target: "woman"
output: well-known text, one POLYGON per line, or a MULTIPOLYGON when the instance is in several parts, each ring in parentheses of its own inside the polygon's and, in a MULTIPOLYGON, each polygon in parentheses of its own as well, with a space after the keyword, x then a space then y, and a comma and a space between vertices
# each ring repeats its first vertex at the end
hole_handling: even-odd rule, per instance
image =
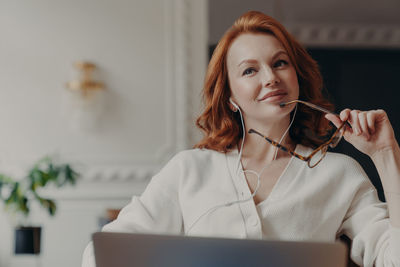
MULTIPOLYGON (((338 115, 326 111, 333 106, 321 96, 322 80, 316 64, 307 53, 286 31, 275 19, 258 12, 248 12, 241 16, 222 38, 216 48, 209 65, 204 88, 205 110, 196 123, 206 134, 193 150, 184 151, 175 156, 151 181, 142 196, 133 198, 131 203, 122 210, 117 220, 105 226, 103 231, 145 232, 238 238, 325 241, 335 241, 340 235, 345 234, 352 239, 351 257, 356 263, 366 266, 400 266, 400 169, 400 150, 387 116, 383 110, 370 111, 344 110, 338 115), (379 202, 375 189, 359 165, 347 156, 331 152, 325 153, 327 146, 336 144, 342 134, 346 140, 371 157, 379 172, 386 195, 387 205, 379 202), (328 119, 338 128, 329 140, 321 139, 332 131, 328 119)), ((90 244, 85 251, 83 266, 94 266, 92 248, 90 244)))

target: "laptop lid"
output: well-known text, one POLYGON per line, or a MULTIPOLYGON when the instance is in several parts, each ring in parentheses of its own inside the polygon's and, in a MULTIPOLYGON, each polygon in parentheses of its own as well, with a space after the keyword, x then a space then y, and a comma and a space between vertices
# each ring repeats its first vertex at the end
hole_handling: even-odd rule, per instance
POLYGON ((130 266, 145 267, 224 267, 249 266, 253 267, 264 266, 328 267, 345 267, 347 263, 347 247, 341 243, 295 242, 260 240, 212 238, 158 235, 123 233, 97 232, 93 234, 96 267, 126 267, 130 266))

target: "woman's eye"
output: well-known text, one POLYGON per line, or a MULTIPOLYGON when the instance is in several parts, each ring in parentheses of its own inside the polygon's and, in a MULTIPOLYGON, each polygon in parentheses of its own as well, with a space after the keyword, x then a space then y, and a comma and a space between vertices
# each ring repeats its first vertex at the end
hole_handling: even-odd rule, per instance
POLYGON ((288 65, 288 62, 284 60, 278 60, 274 65, 274 67, 278 68, 280 67, 284 67, 282 66, 288 65))
POLYGON ((253 68, 246 68, 248 69, 244 70, 243 75, 246 76, 244 75, 249 75, 253 74, 256 70, 253 68))

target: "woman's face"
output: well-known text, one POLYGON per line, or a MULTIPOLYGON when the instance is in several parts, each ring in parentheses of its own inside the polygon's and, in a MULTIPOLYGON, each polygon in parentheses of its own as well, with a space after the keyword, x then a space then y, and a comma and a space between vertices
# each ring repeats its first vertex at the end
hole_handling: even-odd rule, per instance
POLYGON ((239 105, 247 122, 255 121, 260 122, 280 120, 287 116, 294 107, 294 105, 282 108, 278 105, 282 102, 286 102, 291 100, 298 99, 299 93, 299 88, 297 76, 294 66, 292 64, 286 51, 282 45, 273 35, 261 33, 245 33, 238 36, 231 45, 227 53, 227 63, 229 83, 231 91, 231 97, 234 102, 239 105))

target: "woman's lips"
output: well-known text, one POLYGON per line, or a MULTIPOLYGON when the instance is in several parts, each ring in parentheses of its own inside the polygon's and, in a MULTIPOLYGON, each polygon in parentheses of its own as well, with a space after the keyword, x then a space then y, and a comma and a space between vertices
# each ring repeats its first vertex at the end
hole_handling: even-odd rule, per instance
POLYGON ((266 94, 258 100, 259 102, 264 101, 273 102, 282 100, 287 94, 287 92, 283 90, 275 90, 277 91, 272 91, 266 94))

